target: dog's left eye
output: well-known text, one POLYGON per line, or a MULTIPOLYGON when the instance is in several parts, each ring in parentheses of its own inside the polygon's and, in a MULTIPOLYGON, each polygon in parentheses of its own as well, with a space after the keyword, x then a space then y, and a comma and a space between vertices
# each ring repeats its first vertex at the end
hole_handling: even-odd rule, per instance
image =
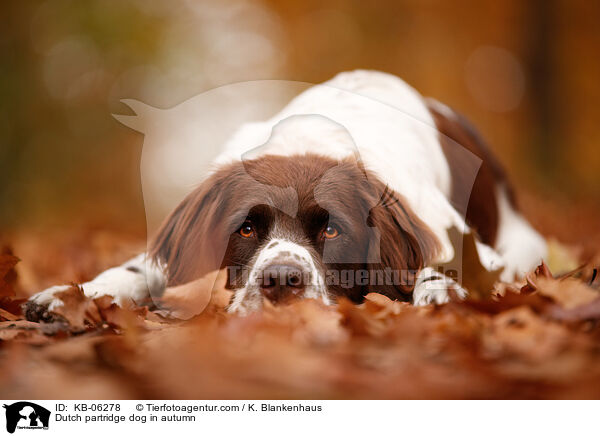
POLYGON ((333 225, 328 225, 323 231, 323 238, 328 239, 333 239, 339 236, 340 232, 337 226, 333 225))
POLYGON ((242 237, 246 238, 250 238, 254 236, 254 230, 252 225, 250 221, 246 221, 240 228, 238 232, 242 237))

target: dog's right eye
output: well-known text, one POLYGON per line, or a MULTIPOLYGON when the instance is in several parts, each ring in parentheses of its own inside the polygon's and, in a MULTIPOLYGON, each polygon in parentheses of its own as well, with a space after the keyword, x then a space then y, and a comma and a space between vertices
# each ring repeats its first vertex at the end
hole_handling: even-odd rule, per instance
POLYGON ((242 237, 246 238, 250 238, 254 236, 254 229, 250 221, 245 221, 238 231, 238 232, 242 237))
POLYGON ((338 237, 340 233, 339 229, 336 225, 330 224, 332 225, 329 225, 324 229, 322 234, 324 239, 334 239, 338 237))

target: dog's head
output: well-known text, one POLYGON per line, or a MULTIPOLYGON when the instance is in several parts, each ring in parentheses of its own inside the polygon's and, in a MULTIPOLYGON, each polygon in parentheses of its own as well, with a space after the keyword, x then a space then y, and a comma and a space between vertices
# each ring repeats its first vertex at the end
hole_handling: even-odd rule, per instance
POLYGON ((171 286, 193 280, 214 269, 228 268, 228 286, 237 291, 231 306, 240 311, 259 308, 264 297, 274 302, 286 301, 293 297, 322 298, 325 302, 341 294, 357 302, 368 292, 379 292, 392 298, 406 300, 413 288, 415 275, 436 253, 439 243, 423 222, 416 217, 403 199, 351 158, 340 161, 312 154, 289 156, 268 155, 223 166, 215 172, 185 199, 166 220, 153 243, 151 251, 158 262, 165 265, 171 286))

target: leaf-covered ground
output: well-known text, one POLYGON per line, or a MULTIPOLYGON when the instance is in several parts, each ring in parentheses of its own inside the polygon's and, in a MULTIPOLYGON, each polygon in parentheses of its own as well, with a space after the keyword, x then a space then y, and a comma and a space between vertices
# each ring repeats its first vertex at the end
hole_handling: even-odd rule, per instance
POLYGON ((26 296, 48 285, 89 279, 102 269, 122 261, 144 248, 144 241, 118 234, 97 231, 81 232, 55 240, 32 235, 15 237, 0 255, 0 396, 4 398, 74 398, 109 399, 164 398, 178 399, 273 398, 337 399, 351 398, 600 398, 600 280, 593 257, 581 268, 558 277, 551 269, 571 269, 582 261, 563 248, 554 247, 550 267, 542 265, 521 283, 490 286, 490 276, 476 277, 481 271, 467 258, 472 298, 435 307, 415 307, 371 293, 359 307, 346 301, 329 308, 309 299, 281 307, 268 307, 262 312, 244 318, 225 313, 228 294, 210 278, 202 279, 185 288, 173 290, 166 298, 183 312, 193 306, 203 313, 186 321, 172 320, 144 308, 120 309, 107 297, 92 301, 85 298, 76 286, 61 295, 65 304, 61 312, 39 323, 26 321, 20 307, 26 296))

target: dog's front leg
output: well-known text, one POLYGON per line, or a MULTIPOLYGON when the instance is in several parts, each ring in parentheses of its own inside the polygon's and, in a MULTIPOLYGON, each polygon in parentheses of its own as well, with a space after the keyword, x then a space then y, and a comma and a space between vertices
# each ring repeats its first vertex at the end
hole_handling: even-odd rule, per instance
MULTIPOLYGON (((151 303, 153 297, 161 296, 166 286, 166 279, 163 269, 156 265, 143 254, 141 254, 117 267, 106 270, 90 281, 80 285, 85 295, 90 298, 96 298, 107 295, 112 296, 117 304, 123 308, 133 304, 141 305, 151 303)), ((51 287, 32 296, 25 305, 24 310, 28 319, 33 320, 43 319, 43 314, 50 312, 63 305, 62 300, 56 295, 70 288, 70 285, 60 285, 51 287)))

